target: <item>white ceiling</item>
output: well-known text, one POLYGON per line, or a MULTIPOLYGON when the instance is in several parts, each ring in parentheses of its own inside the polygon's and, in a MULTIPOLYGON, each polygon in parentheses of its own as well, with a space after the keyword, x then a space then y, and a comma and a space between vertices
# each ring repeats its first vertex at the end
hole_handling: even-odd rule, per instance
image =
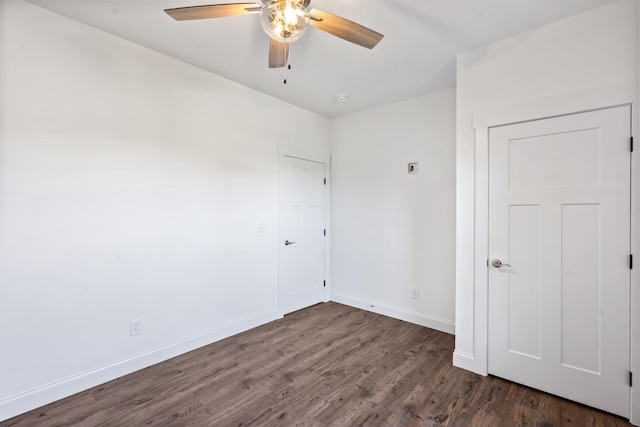
MULTIPOLYGON (((28 0, 37 5, 196 66, 327 117, 333 117, 454 87, 456 54, 597 7, 611 3, 616 0, 312 0, 310 7, 339 15, 373 29, 385 35, 382 41, 372 50, 355 45, 310 27, 303 38, 291 46, 291 69, 288 73, 287 84, 283 84, 284 69, 267 69, 269 39, 262 31, 257 15, 176 22, 162 11, 166 8, 217 3, 210 0, 28 0), (348 94, 348 102, 340 103, 334 98, 339 94, 348 94)), ((232 0, 223 0, 219 3, 239 2, 232 0)))

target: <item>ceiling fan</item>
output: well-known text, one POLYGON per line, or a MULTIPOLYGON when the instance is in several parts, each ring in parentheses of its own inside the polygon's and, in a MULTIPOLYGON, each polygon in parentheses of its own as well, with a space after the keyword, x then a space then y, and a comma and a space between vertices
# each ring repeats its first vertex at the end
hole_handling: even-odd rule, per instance
POLYGON ((238 3, 195 6, 165 9, 166 13, 177 21, 225 17, 259 13, 262 26, 270 38, 269 59, 269 68, 276 68, 287 66, 289 52, 289 43, 299 39, 309 25, 345 40, 370 49, 376 46, 383 36, 379 33, 354 22, 330 13, 315 9, 307 10, 311 0, 260 0, 262 4, 256 3, 238 3))

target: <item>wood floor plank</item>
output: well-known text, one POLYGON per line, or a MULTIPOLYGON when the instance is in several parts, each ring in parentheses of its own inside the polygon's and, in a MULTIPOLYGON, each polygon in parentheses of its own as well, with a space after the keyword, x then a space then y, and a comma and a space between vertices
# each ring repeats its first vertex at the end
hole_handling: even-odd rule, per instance
POLYGON ((433 426, 540 426, 580 426, 629 427, 629 421, 495 377, 483 377, 451 366, 454 336, 336 303, 325 303, 295 312, 281 319, 223 340, 0 423, 0 427, 67 426, 79 427, 162 426, 433 426))

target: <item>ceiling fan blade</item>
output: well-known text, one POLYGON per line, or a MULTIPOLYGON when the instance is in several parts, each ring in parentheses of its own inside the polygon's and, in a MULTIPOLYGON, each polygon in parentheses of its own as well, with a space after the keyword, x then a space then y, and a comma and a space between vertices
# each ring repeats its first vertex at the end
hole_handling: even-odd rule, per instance
POLYGON ((310 4, 311 0, 303 0, 302 5, 304 6, 302 7, 308 8, 309 4, 310 4))
POLYGON ((321 30, 348 41, 370 49, 376 46, 384 36, 379 33, 361 25, 341 17, 316 9, 312 9, 309 13, 311 17, 309 24, 321 30))
POLYGON ((233 4, 221 4, 196 6, 165 9, 165 12, 178 21, 235 16, 236 16, 260 12, 261 5, 254 3, 235 3, 233 4))
POLYGON ((280 42, 272 39, 270 39, 269 56, 269 68, 278 68, 285 67, 288 59, 289 49, 289 43, 280 42))

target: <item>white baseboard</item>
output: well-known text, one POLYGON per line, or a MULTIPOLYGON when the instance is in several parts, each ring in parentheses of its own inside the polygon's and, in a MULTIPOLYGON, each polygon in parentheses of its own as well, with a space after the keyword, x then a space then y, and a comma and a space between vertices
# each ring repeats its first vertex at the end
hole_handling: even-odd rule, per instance
POLYGON ((0 401, 0 421, 5 420, 74 394, 177 356, 261 325, 283 317, 274 310, 267 312, 193 336, 184 339, 110 364, 21 393, 0 401))
POLYGON ((364 299, 354 297, 334 292, 330 295, 332 301, 373 312, 426 327, 450 334, 455 334, 455 323, 450 321, 432 316, 425 315, 417 312, 364 299))
POLYGON ((455 350, 453 354, 453 366, 461 368, 470 371, 475 372, 475 359, 474 355, 459 351, 455 350))

